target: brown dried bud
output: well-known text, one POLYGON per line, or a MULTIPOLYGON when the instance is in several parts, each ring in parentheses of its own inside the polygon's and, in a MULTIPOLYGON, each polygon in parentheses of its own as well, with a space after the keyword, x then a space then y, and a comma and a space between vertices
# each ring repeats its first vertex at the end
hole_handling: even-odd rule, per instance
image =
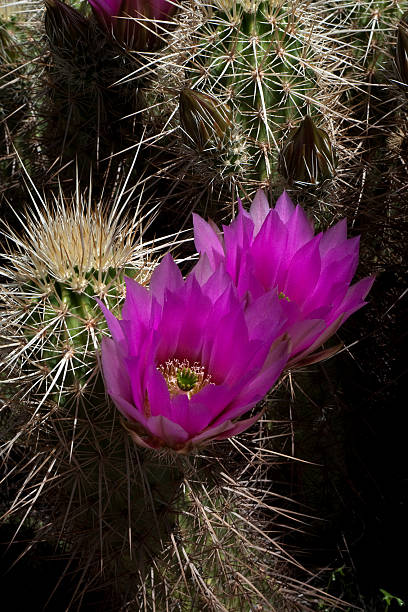
POLYGON ((75 46, 78 41, 87 39, 90 26, 90 21, 74 8, 58 0, 45 0, 46 8, 44 26, 49 42, 52 47, 64 48, 71 46, 75 46))
POLYGON ((404 89, 408 86, 408 12, 406 12, 401 19, 398 25, 397 42, 395 52, 395 60, 398 73, 398 77, 401 85, 405 86, 404 89))
POLYGON ((279 165, 279 172, 287 179, 296 182, 307 184, 317 184, 321 181, 333 176, 335 164, 335 157, 328 134, 323 129, 316 127, 310 116, 306 116, 301 123, 299 127, 294 129, 290 135, 280 154, 279 165))
POLYGON ((220 149, 224 140, 228 137, 231 126, 231 110, 228 104, 221 102, 209 94, 186 88, 181 91, 179 107, 181 126, 191 141, 195 144, 199 151, 212 148, 220 149))

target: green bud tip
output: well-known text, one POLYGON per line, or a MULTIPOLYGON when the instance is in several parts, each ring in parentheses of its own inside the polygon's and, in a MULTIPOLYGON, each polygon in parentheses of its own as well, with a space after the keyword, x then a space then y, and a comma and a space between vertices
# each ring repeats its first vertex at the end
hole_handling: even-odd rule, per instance
POLYGON ((231 110, 229 105, 206 93, 186 88, 181 91, 179 107, 181 125, 187 135, 197 147, 199 151, 209 148, 215 147, 220 149, 224 140, 228 137, 231 126, 231 110))
POLYGON ((285 178, 295 182, 306 184, 317 184, 321 181, 333 176, 335 165, 335 157, 328 134, 322 129, 317 127, 314 123, 311 117, 307 115, 302 121, 299 127, 294 129, 290 135, 280 154, 279 165, 279 171, 285 178))

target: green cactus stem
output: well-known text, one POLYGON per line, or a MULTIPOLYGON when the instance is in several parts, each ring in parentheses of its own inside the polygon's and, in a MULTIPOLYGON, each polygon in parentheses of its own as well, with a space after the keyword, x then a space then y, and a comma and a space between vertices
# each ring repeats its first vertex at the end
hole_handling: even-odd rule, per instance
POLYGON ((349 71, 365 70, 366 75, 365 80, 372 82, 384 82, 385 71, 389 57, 389 45, 395 34, 395 29, 403 12, 403 4, 398 0, 375 0, 368 2, 361 0, 356 2, 330 0, 320 3, 320 9, 326 20, 337 23, 336 34, 337 38, 345 44, 350 58, 349 71))
POLYGON ((151 142, 151 173, 167 181, 163 188, 167 206, 179 211, 182 204, 190 210, 192 205, 211 217, 225 215, 227 201, 229 213, 237 195, 250 199, 259 187, 278 194, 285 188, 322 195, 328 184, 333 191, 348 181, 359 165, 362 150, 353 139, 353 130, 361 121, 344 102, 348 90, 361 87, 361 73, 350 72, 349 43, 341 39, 342 26, 333 19, 322 22, 322 7, 320 2, 276 1, 212 0, 204 5, 197 3, 182 8, 179 17, 178 37, 159 59, 156 79, 152 79, 148 98, 150 103, 148 131, 151 142), (288 161, 296 134, 296 151, 305 150, 297 164, 288 161), (179 108, 174 105, 174 93, 179 90, 179 108), (161 127, 157 115, 157 108, 163 109, 161 127), (305 125, 313 125, 314 129, 305 130, 305 125))
POLYGON ((107 399, 98 362, 99 347, 103 335, 107 333, 105 319, 94 299, 97 295, 116 313, 124 297, 124 274, 146 283, 155 265, 155 252, 167 241, 144 242, 144 228, 149 222, 149 213, 144 215, 144 227, 139 219, 123 220, 123 208, 127 203, 121 190, 113 202, 94 204, 79 193, 74 200, 66 200, 60 195, 53 204, 39 202, 33 197, 32 207, 24 220, 25 236, 21 237, 11 228, 3 232, 15 249, 2 255, 7 262, 1 272, 8 280, 1 288, 2 314, 2 390, 13 388, 13 394, 3 393, 3 412, 8 421, 0 430, 8 436, 2 443, 1 453, 7 465, 17 446, 24 459, 10 468, 9 475, 20 471, 24 474, 22 487, 5 516, 17 516, 23 521, 31 516, 43 536, 63 546, 69 558, 80 564, 88 578, 98 576, 118 585, 124 576, 132 575, 139 582, 149 559, 159 550, 174 524, 174 513, 169 511, 177 497, 182 476, 177 466, 147 456, 137 455, 115 409, 107 399), (43 520, 38 504, 51 519, 43 520), (32 487, 37 493, 33 498, 27 493, 32 487), (40 524, 35 518, 40 513, 40 524))
MULTIPOLYGON (((211 95, 232 108, 231 122, 233 126, 233 135, 225 140, 221 160, 233 174, 243 175, 260 185, 277 180, 279 152, 294 128, 299 127, 308 115, 312 115, 319 127, 325 123, 324 113, 326 104, 323 92, 325 70, 323 56, 324 46, 329 44, 319 32, 315 14, 298 3, 264 2, 255 0, 246 2, 214 1, 208 8, 204 23, 193 35, 194 52, 187 66, 187 78, 198 95, 211 95)), ((323 179, 332 174, 333 167, 327 163, 324 169, 319 164, 312 182, 323 179)), ((305 172, 301 175, 294 180, 305 181, 305 172)), ((325 54, 330 56, 331 49, 326 47, 325 54)), ((324 138, 329 145, 329 136, 324 138)))

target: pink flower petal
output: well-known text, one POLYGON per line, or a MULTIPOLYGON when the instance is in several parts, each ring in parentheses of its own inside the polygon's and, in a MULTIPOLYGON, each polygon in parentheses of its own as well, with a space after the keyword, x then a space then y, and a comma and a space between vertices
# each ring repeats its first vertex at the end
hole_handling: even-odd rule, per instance
POLYGON ((135 407, 132 403, 127 401, 123 397, 110 393, 111 398, 114 403, 121 413, 124 416, 131 422, 135 422, 139 424, 148 432, 148 419, 138 410, 135 407))
POLYGON ((146 398, 148 401, 151 416, 163 415, 171 417, 170 411, 171 405, 170 395, 167 384, 163 376, 155 367, 151 367, 146 378, 145 386, 147 394, 146 398))
POLYGON ((225 258, 225 267, 228 273, 236 284, 238 283, 239 273, 243 253, 247 252, 252 240, 254 226, 252 220, 239 213, 236 219, 228 226, 224 226, 225 258))
POLYGON ((131 387, 129 379, 127 375, 126 368, 118 344, 112 339, 104 337, 102 340, 102 368, 106 387, 109 394, 118 395, 122 396, 126 401, 130 402, 132 398, 131 387))
POLYGON ((272 347, 266 360, 262 368, 257 370, 257 374, 252 377, 252 380, 247 383, 236 396, 227 409, 218 417, 214 423, 216 425, 226 420, 230 420, 235 419, 241 416, 255 405, 272 387, 281 373, 287 362, 290 352, 290 340, 285 336, 276 341, 272 347))
POLYGON ((210 263, 207 255, 208 254, 204 253, 200 256, 199 260, 192 270, 190 274, 194 276, 199 284, 201 286, 205 284, 210 278, 214 273, 214 267, 210 263))
POLYGON ((303 300, 303 312, 305 315, 309 313, 313 310, 323 305, 330 305, 332 308, 338 305, 343 299, 348 289, 350 280, 350 275, 354 267, 354 262, 347 258, 343 260, 334 262, 323 270, 313 291, 303 300))
POLYGON ((193 362, 199 360, 201 353, 204 336, 205 337, 207 321, 211 313, 211 303, 207 296, 203 295, 202 290, 193 276, 187 280, 186 286, 189 285, 190 291, 189 290, 188 301, 183 308, 182 317, 183 317, 178 338, 175 354, 186 357, 193 362))
POLYGON ((303 343, 299 343, 300 352, 294 355, 287 364, 285 368, 290 369, 294 365, 303 360, 306 356, 311 354, 317 349, 333 335, 334 335, 339 328, 343 322, 343 315, 342 315, 328 326, 319 334, 317 334, 316 338, 308 347, 307 344, 309 343, 309 339, 303 343), (306 345, 304 349, 302 348, 306 345))
POLYGON ((211 341, 211 347, 210 356, 208 364, 208 370, 211 375, 215 376, 217 384, 221 380, 225 380, 234 366, 234 358, 240 351, 244 351, 249 344, 248 332, 245 323, 243 312, 236 311, 225 316, 218 322, 217 337, 212 336, 206 341, 204 341, 203 352, 207 352, 208 341, 211 341))
POLYGON ((294 254, 305 244, 311 240, 314 236, 313 226, 307 217, 303 209, 298 205, 295 210, 295 211, 286 224, 286 228, 288 233, 287 252, 287 257, 291 259, 294 254))
POLYGON ((303 352, 315 342, 316 338, 320 338, 327 326, 325 320, 319 319, 306 319, 298 321, 289 327, 287 331, 292 343, 291 357, 299 352, 303 352))
MULTIPOLYGON (((271 289, 276 286, 279 272, 281 265, 284 270, 289 262, 286 257, 288 234, 285 226, 275 211, 271 210, 256 237, 251 247, 252 266, 253 272, 266 291, 271 289)), ((250 267, 248 274, 252 272, 250 267)))
POLYGON ((295 207, 293 203, 285 190, 278 199, 274 209, 283 223, 286 225, 291 217, 294 213, 295 207))
POLYGON ((224 249, 217 234, 211 226, 207 223, 197 214, 193 213, 194 233, 195 246, 198 253, 205 254, 207 255, 210 265, 214 268, 224 256, 224 249))
POLYGON ((126 339, 119 321, 99 299, 95 298, 96 301, 102 310, 111 333, 113 338, 120 346, 124 347, 126 344, 126 339))
POLYGON ((258 298, 249 302, 245 312, 245 316, 250 334, 250 339, 267 339, 273 341, 278 337, 283 326, 287 320, 284 310, 282 307, 282 302, 279 298, 276 290, 266 292, 258 298))
POLYGON ((176 292, 184 286, 183 278, 179 269, 170 254, 167 254, 163 259, 158 267, 153 272, 150 282, 150 290, 160 304, 164 304, 165 292, 176 292))
POLYGON ((323 258, 330 250, 343 244, 347 239, 347 220, 344 218, 332 227, 325 231, 322 238, 320 245, 320 251, 323 258))
POLYGON ((229 420, 220 424, 215 427, 211 426, 192 438, 191 443, 195 446, 201 445, 210 441, 217 438, 217 436, 224 432, 232 429, 232 424, 229 420))
POLYGON ((151 433, 161 440, 168 446, 172 448, 185 442, 189 439, 189 435, 181 426, 162 415, 159 415, 151 418, 147 422, 151 433))
POLYGON ((192 397, 189 403, 189 410, 190 428, 196 434, 209 426, 225 409, 232 400, 234 396, 234 390, 229 389, 226 385, 221 386, 213 385, 208 385, 198 393, 192 397))
POLYGON ((169 294, 166 305, 163 311, 158 333, 157 363, 164 363, 169 359, 173 358, 176 352, 183 321, 185 306, 185 302, 178 294, 169 294))
POLYGON ((286 283, 282 283, 278 286, 283 288, 284 293, 292 300, 300 304, 312 293, 318 281, 321 270, 321 258, 319 248, 321 236, 320 234, 311 240, 298 250, 292 259, 287 269, 286 283))
POLYGON ((122 319, 130 319, 134 320, 136 318, 146 325, 150 324, 152 308, 152 297, 148 290, 131 278, 125 277, 126 287, 126 299, 122 309, 122 319))
POLYGON ((132 393, 132 401, 137 411, 143 415, 145 412, 145 405, 147 381, 146 377, 149 373, 146 367, 146 361, 143 355, 133 357, 127 357, 125 361, 126 365, 126 373, 129 379, 132 393))
POLYGON ((370 277, 367 277, 361 280, 349 288, 348 292, 338 310, 348 311, 353 310, 364 304, 364 299, 370 290, 374 282, 375 278, 374 276, 370 277))
POLYGON ((258 233, 268 214, 271 209, 270 208, 268 200, 263 190, 259 188, 250 207, 250 213, 254 226, 253 236, 255 237, 258 233))
POLYGON ((239 434, 248 429, 256 422, 262 417, 263 411, 260 411, 252 417, 247 419, 241 420, 233 424, 231 428, 226 430, 215 437, 214 440, 221 440, 238 435, 239 434))

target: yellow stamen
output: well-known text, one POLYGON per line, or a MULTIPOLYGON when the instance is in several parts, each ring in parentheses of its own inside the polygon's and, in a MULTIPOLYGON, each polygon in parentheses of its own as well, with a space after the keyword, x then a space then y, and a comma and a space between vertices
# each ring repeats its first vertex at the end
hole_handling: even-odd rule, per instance
POLYGON ((199 363, 195 361, 192 365, 186 358, 182 361, 176 359, 167 361, 157 367, 158 369, 165 378, 171 398, 183 394, 187 395, 189 399, 209 384, 213 384, 211 381, 211 376, 207 374, 205 368, 199 363))

